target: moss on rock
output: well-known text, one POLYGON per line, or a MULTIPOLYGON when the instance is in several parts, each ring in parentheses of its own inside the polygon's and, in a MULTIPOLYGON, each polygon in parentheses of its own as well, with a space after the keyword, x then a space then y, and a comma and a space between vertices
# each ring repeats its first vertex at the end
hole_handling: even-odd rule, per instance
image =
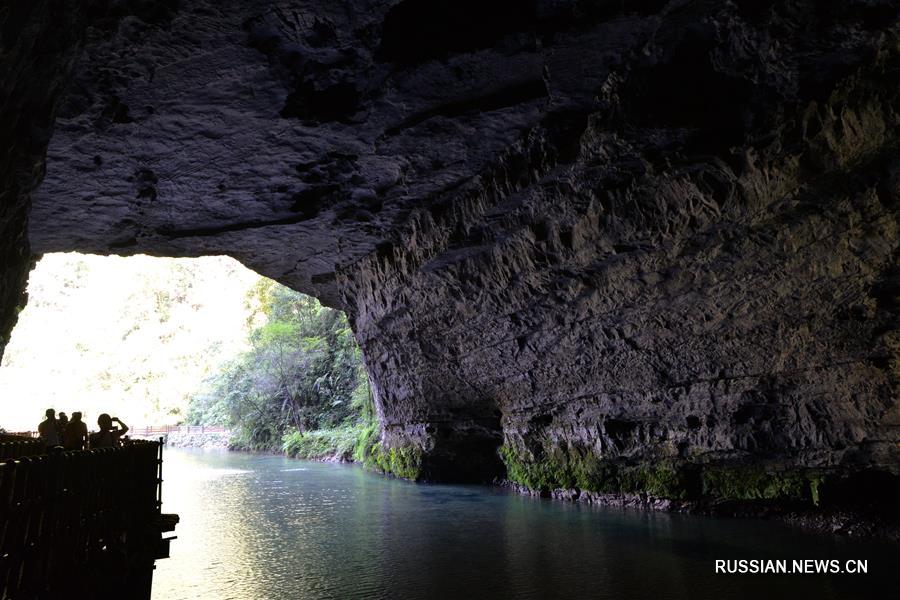
POLYGON ((373 448, 364 462, 365 467, 398 477, 415 481, 421 476, 422 460, 422 450, 413 446, 386 449, 378 442, 373 448))
POLYGON ((536 490, 570 489, 604 493, 647 494, 651 496, 676 500, 801 501, 817 505, 819 501, 819 487, 826 477, 820 471, 795 469, 767 470, 757 467, 702 465, 666 458, 654 462, 644 461, 633 465, 625 461, 599 458, 591 451, 575 447, 541 447, 536 451, 518 450, 512 445, 506 444, 500 447, 500 455, 507 468, 507 479, 536 490))
POLYGON ((381 442, 379 429, 376 423, 362 432, 358 438, 353 453, 354 460, 363 464, 365 468, 401 478, 415 481, 421 477, 423 452, 418 446, 408 446, 396 448, 385 448, 381 442))
POLYGON ((720 499, 735 500, 787 500, 808 501, 817 506, 819 500, 818 487, 825 478, 821 472, 809 470, 768 470, 758 467, 730 466, 710 466, 703 469, 702 477, 702 490, 704 496, 720 499))
POLYGON ((500 450, 501 457, 506 465, 509 479, 533 489, 545 490, 563 488, 608 493, 646 493, 656 496, 677 499, 687 498, 690 494, 690 478, 687 470, 667 459, 654 464, 646 463, 631 465, 597 458, 593 453, 573 447, 563 450, 557 448, 543 454, 541 458, 536 460, 521 456, 511 445, 503 445, 500 450))

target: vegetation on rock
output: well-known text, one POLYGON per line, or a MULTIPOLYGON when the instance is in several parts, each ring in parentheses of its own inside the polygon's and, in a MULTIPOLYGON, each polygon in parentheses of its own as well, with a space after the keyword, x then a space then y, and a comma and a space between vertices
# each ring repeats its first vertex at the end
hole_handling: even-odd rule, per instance
POLYGON ((550 445, 535 452, 519 449, 509 443, 500 447, 501 457, 506 466, 509 480, 535 490, 571 489, 604 493, 646 494, 654 497, 678 500, 753 501, 787 501, 818 505, 820 488, 827 476, 822 472, 810 469, 783 469, 736 465, 701 465, 679 460, 663 458, 655 462, 645 460, 632 465, 623 459, 611 459, 599 458, 589 450, 573 447, 564 450, 550 445))

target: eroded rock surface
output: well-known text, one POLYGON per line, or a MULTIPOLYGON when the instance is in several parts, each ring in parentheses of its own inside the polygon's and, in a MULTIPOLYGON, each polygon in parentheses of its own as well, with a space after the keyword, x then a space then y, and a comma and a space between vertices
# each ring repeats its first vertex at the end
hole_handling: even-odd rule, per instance
POLYGON ((636 492, 668 497, 817 498, 821 482, 833 471, 900 470, 897 331, 900 60, 896 4, 878 0, 807 1, 485 2, 423 0, 324 2, 122 2, 94 16, 50 145, 46 180, 35 196, 30 236, 35 252, 77 249, 96 253, 231 254, 257 270, 349 312, 375 386, 385 447, 395 449, 403 470, 429 478, 488 477, 503 473, 531 487, 636 492))
POLYGON ((43 176, 45 152, 52 130, 54 112, 78 51, 84 20, 83 8, 76 3, 63 3, 50 0, 36 0, 27 2, 0 3, 0 142, 0 357, 2 357, 9 335, 26 300, 25 287, 28 273, 33 263, 27 237, 27 224, 32 192, 43 176))

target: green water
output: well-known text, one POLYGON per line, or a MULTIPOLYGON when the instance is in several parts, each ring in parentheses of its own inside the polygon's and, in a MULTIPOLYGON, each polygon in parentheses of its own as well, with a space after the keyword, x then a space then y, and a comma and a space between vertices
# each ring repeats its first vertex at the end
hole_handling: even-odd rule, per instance
POLYGON ((166 449, 164 472, 164 510, 181 516, 170 558, 157 562, 153 599, 233 599, 470 598, 796 598, 800 599, 891 598, 900 555, 896 546, 850 541, 803 533, 779 524, 749 520, 708 518, 595 507, 559 501, 534 499, 487 487, 413 484, 368 473, 355 466, 315 463, 268 455, 166 449), (749 559, 850 558, 868 560, 867 575, 715 575, 714 559, 749 559))

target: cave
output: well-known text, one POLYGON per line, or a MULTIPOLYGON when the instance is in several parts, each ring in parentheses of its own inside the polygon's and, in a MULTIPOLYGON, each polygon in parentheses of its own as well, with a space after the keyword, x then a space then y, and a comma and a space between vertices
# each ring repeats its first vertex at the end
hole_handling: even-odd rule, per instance
POLYGON ((729 499, 759 498, 752 474, 805 483, 789 487, 791 499, 809 501, 821 477, 900 476, 898 199, 900 195, 900 58, 896 5, 888 0, 839 0, 824 8, 811 0, 646 2, 543 0, 498 3, 398 1, 280 2, 36 0, 5 3, 0 11, 0 149, 0 354, 24 302, 25 282, 35 257, 52 252, 191 257, 223 254, 348 314, 364 356, 382 425, 382 445, 419 457, 416 478, 429 481, 512 480, 535 491, 624 492, 677 501, 702 496, 729 499))

